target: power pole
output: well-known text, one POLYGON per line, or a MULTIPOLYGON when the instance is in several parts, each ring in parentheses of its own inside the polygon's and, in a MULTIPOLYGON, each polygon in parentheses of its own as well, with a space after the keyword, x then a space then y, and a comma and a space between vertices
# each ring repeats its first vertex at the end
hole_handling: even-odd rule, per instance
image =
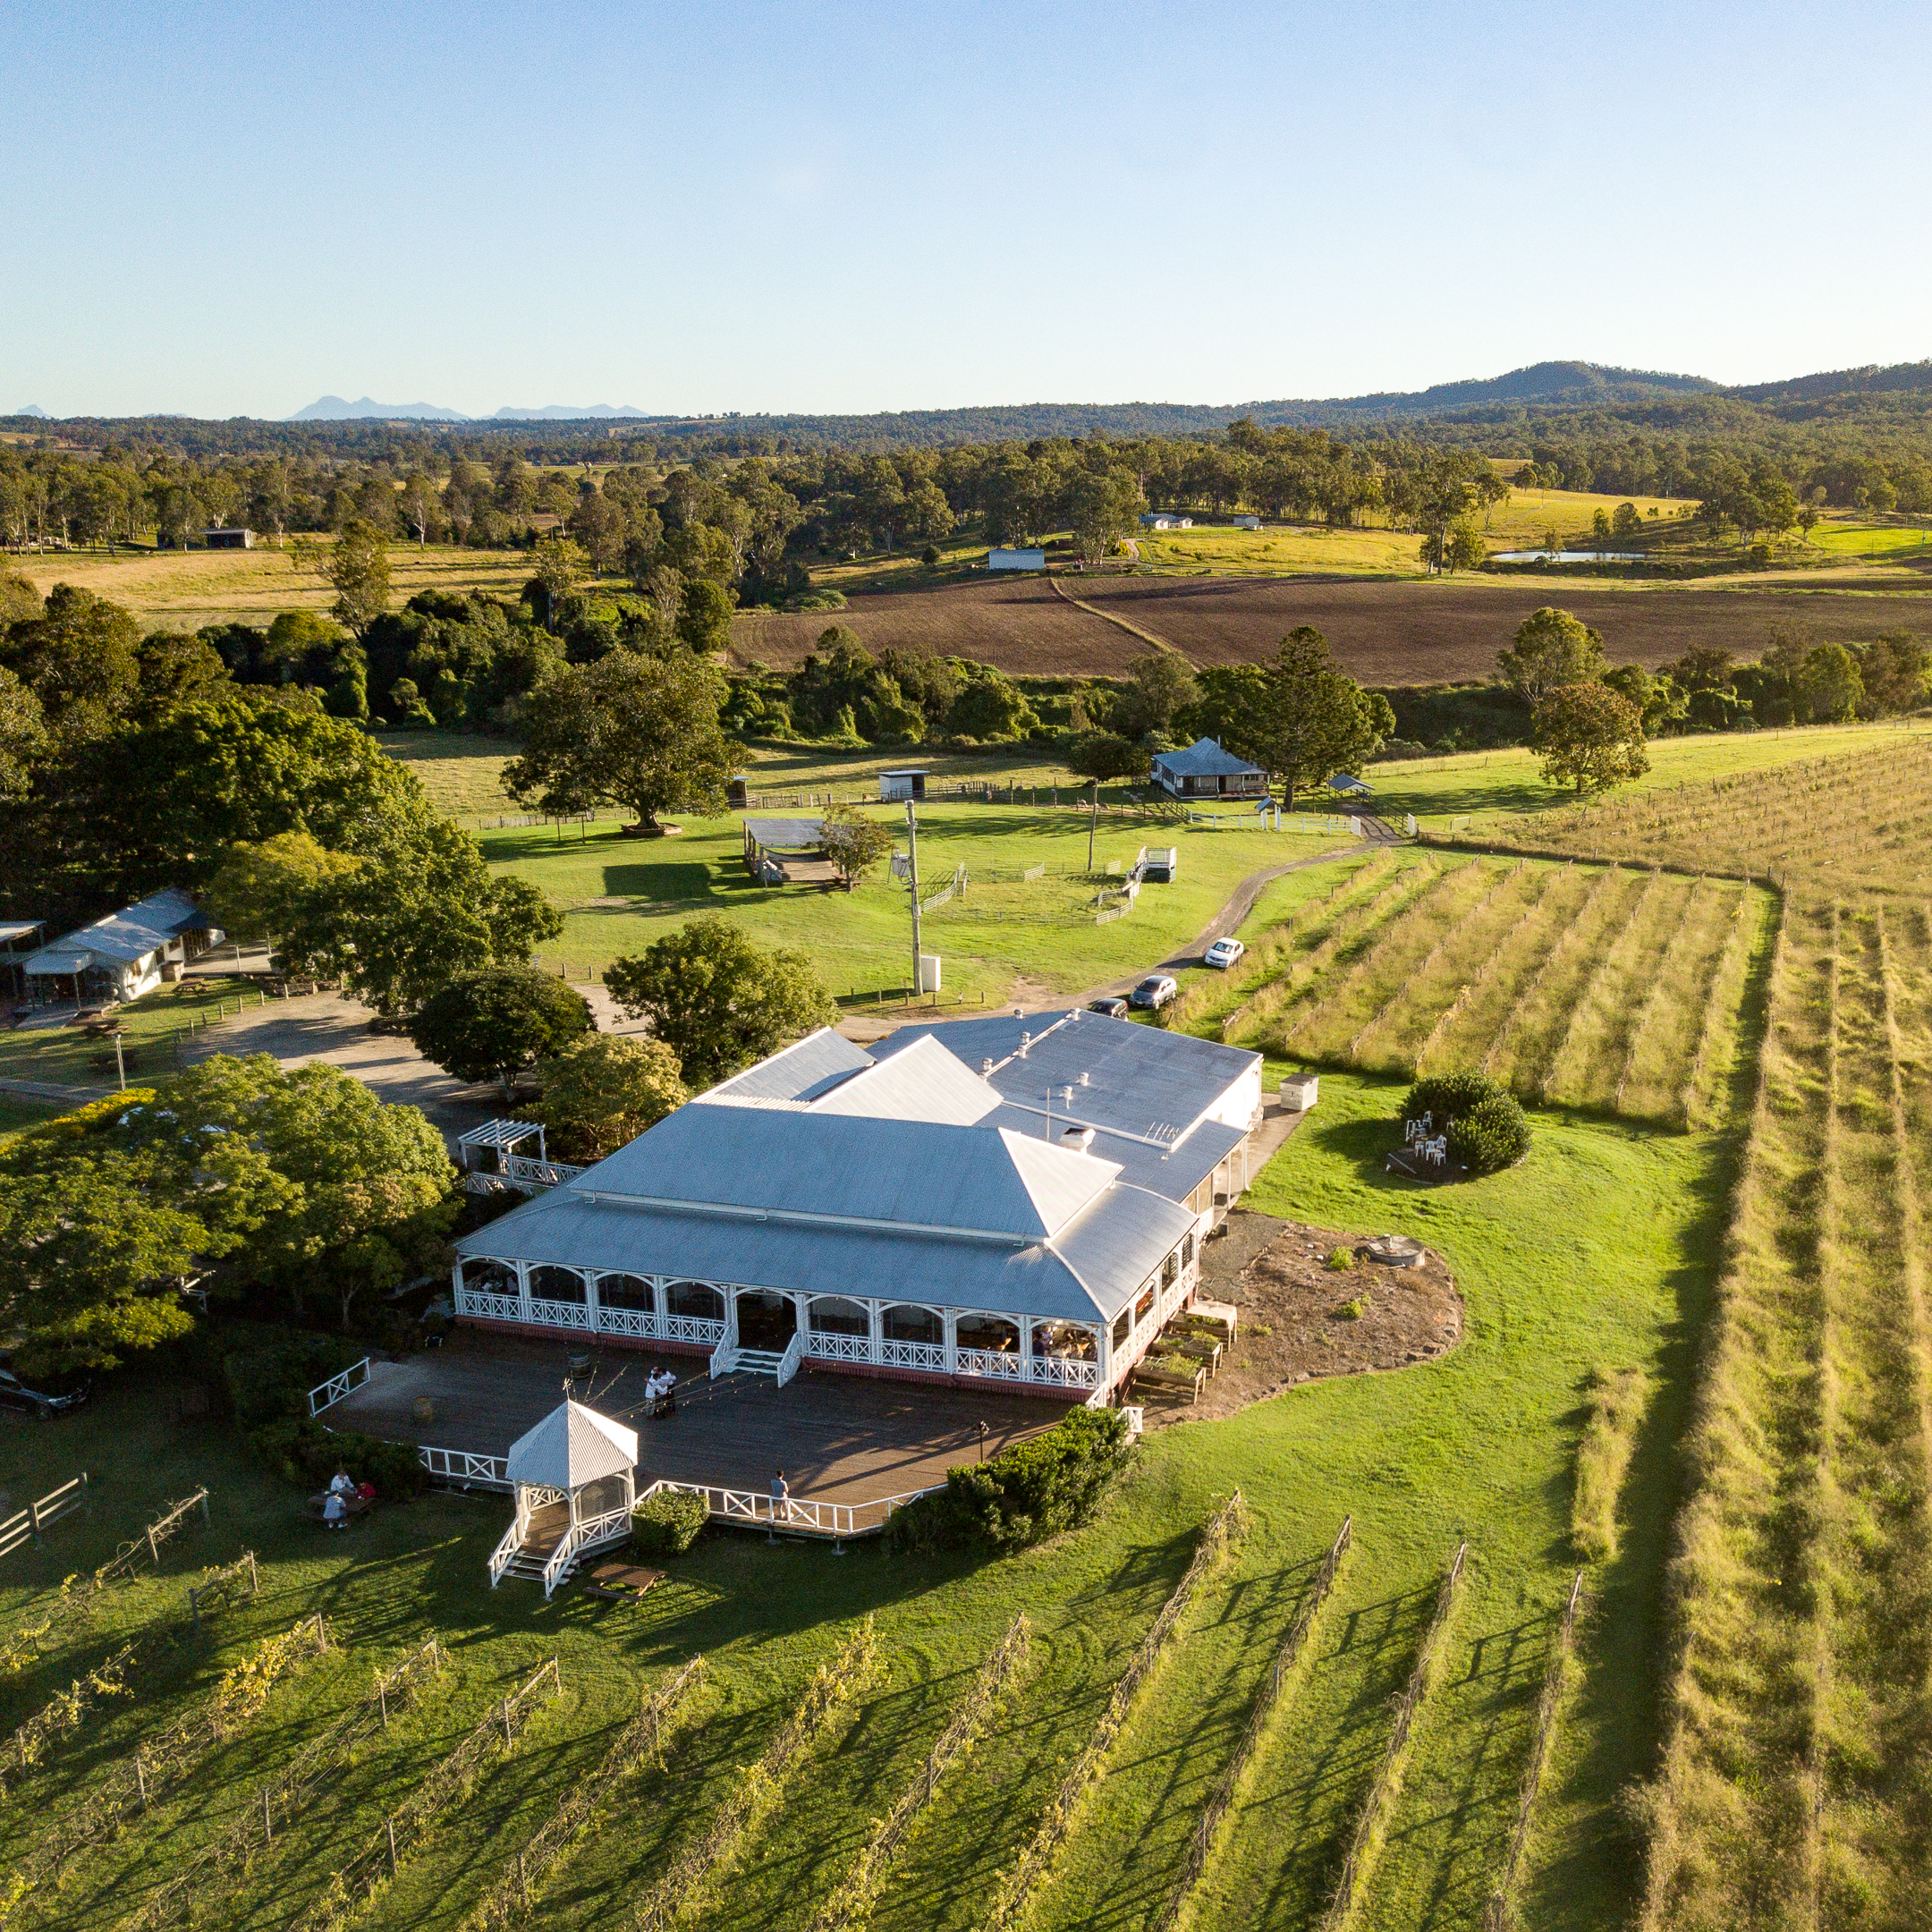
POLYGON ((915 1001, 922 988, 919 885, 917 860, 917 825, 914 801, 909 798, 906 804, 906 814, 909 834, 909 862, 912 947, 912 994, 915 1001))
POLYGON ((1092 808, 1089 834, 1089 874, 1093 873, 1095 861, 1095 840, 1097 824, 1097 796, 1099 779, 1093 780, 1092 799, 1092 808))

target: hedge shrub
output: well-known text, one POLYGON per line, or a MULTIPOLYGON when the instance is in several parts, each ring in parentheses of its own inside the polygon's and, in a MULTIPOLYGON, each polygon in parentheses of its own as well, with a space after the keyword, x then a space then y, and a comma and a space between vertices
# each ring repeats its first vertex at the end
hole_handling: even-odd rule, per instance
POLYGON ((1434 1131, 1445 1133, 1449 1155, 1473 1176, 1491 1174, 1515 1164, 1528 1152, 1530 1137, 1530 1121, 1514 1096, 1498 1082, 1479 1072, 1461 1072, 1420 1080, 1411 1088, 1402 1109, 1404 1121, 1429 1114, 1434 1131))
POLYGON ((1086 1521, 1125 1460, 1128 1437, 1126 1418, 1117 1410, 1073 1409, 1055 1428, 1010 1447, 984 1463, 949 1469, 945 1488, 895 1513, 886 1528, 886 1547, 900 1552, 980 1547, 999 1551, 1017 1549, 1086 1521))
POLYGON ((1485 1100, 1466 1114, 1456 1117, 1446 1135, 1449 1155, 1471 1174, 1490 1174, 1514 1165, 1527 1154, 1531 1132, 1526 1114, 1513 1095, 1500 1094, 1485 1100))
POLYGON ((708 1510, 704 1496, 674 1490, 648 1497, 634 1505, 631 1519, 632 1545, 638 1555, 645 1556, 681 1555, 690 1548, 707 1522, 708 1510))

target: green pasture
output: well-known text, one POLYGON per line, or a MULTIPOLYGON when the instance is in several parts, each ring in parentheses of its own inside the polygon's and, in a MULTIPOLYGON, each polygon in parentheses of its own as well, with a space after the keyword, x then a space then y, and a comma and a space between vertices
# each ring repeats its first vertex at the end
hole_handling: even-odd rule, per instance
MULTIPOLYGON (((173 1042, 176 1033, 191 1026, 217 1023, 224 1009, 232 1015, 243 998, 251 1005, 263 996, 250 981, 225 976, 195 977, 159 988, 117 1010, 123 1030, 122 1055, 130 1084, 164 1076, 176 1070, 173 1042)), ((58 1026, 0 1031, 0 1077, 112 1090, 118 1078, 114 1041, 90 1038, 79 1028, 58 1026)))
MULTIPOLYGON (((1087 874, 1089 814, 1068 805, 1041 805, 928 804, 920 809, 919 847, 922 894, 929 897, 966 865, 966 892, 923 917, 922 946, 943 958, 946 996, 999 1001, 1022 979, 1048 990, 1075 991, 1150 967, 1188 945, 1250 873, 1353 846, 1352 835, 1316 814, 1284 821, 1282 832, 1264 831, 1244 818, 1224 826, 1183 826, 1124 807, 1102 813, 1094 842, 1094 874, 1087 874), (1176 845, 1181 854, 1177 883, 1146 886, 1124 919, 1097 927, 1094 902, 1110 862, 1124 872, 1143 845, 1176 845), (1035 865, 1047 868, 1038 881, 1021 876, 1035 865)), ((605 967, 701 912, 726 913, 761 943, 804 948, 835 996, 869 996, 909 984, 911 937, 906 890, 881 868, 851 894, 814 885, 760 886, 743 867, 741 820, 688 820, 680 837, 651 840, 621 838, 614 829, 540 826, 479 835, 491 865, 531 880, 564 912, 564 935, 543 956, 569 969, 605 967)), ((898 809, 878 808, 902 830, 898 809)))
POLYGON ((1350 1512, 1357 1541, 1300 1689, 1268 1736, 1210 1882, 1209 1928, 1302 1928, 1316 1919, 1441 1563, 1461 1535, 1472 1544, 1470 1576, 1363 1924, 1474 1928, 1508 1827, 1549 1634, 1572 1566, 1565 1536, 1582 1379, 1594 1365, 1644 1364, 1659 1389, 1640 1445, 1618 1562, 1596 1580, 1582 1678, 1550 1782, 1524 1922, 1578 1932, 1623 1922, 1637 1870, 1613 1797, 1649 1765, 1661 1574, 1676 1486, 1672 1459, 1715 1259, 1726 1150, 1720 1142, 1543 1112, 1530 1161, 1511 1174, 1433 1194, 1382 1176, 1399 1086, 1327 1074, 1320 1107, 1265 1172, 1251 1204, 1330 1226, 1413 1232, 1444 1250, 1468 1302, 1467 1339, 1438 1363, 1305 1386, 1227 1420, 1157 1432, 1092 1527, 1007 1561, 890 1560, 874 1545, 847 1555, 713 1531, 639 1610, 487 1584, 484 1563, 507 1517, 503 1501, 432 1497, 387 1510, 339 1540, 299 1520, 299 1493, 255 1471, 219 1421, 178 1421, 165 1377, 131 1374, 54 1428, 0 1419, 0 1483, 20 1497, 89 1470, 95 1510, 10 1560, 0 1609, 10 1627, 63 1575, 100 1561, 168 1497, 208 1484, 216 1521, 155 1580, 117 1595, 87 1633, 0 1687, 8 1727, 183 1594, 186 1568, 252 1546, 262 1563, 262 1597, 155 1657, 131 1702, 59 1750, 29 1802, 0 1813, 0 1862, 18 1858, 41 1819, 266 1633, 325 1609, 343 1651, 274 1694, 263 1721, 206 1765, 180 1798, 85 1866, 53 1909, 21 1922, 105 1929, 238 1814, 261 1783, 402 1649, 436 1631, 456 1659, 451 1680, 347 1771, 243 1891, 235 1927, 284 1926, 408 1785, 545 1656, 561 1657, 565 1692, 458 1808, 364 1924, 451 1928, 547 1809, 594 1765, 648 1683, 694 1652, 711 1660, 711 1685, 664 1774, 644 1775, 535 1912, 536 1926, 607 1924, 701 1820, 853 1617, 875 1613, 891 1669, 793 1779, 702 1927, 802 1926, 941 1726, 953 1699, 1016 1610, 1036 1622, 1037 1659, 998 1726, 915 1831, 877 1926, 970 1932, 1138 1638, 1184 1567, 1198 1524, 1237 1485, 1254 1508, 1252 1529, 1191 1616, 1185 1642, 1157 1677, 1043 1903, 1042 1925, 1134 1928, 1149 1923, 1203 1795, 1318 1554, 1350 1512))
POLYGON ((1809 546, 1836 556, 1877 558, 1884 560, 1917 558, 1932 553, 1932 529, 1926 525, 1883 524, 1877 525, 1851 521, 1825 521, 1816 526, 1806 539, 1809 546))

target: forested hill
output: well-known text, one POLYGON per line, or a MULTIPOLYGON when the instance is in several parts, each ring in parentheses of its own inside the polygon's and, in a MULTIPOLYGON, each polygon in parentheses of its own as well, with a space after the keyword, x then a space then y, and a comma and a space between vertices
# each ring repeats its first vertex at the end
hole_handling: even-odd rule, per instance
POLYGON ((675 463, 708 454, 781 456, 840 450, 860 453, 1078 439, 1121 444, 1152 437, 1214 440, 1243 418, 1264 429, 1326 430, 1359 447, 1418 441, 1500 457, 1531 457, 1550 480, 1600 488, 1677 490, 1675 478, 1715 460, 1767 459, 1790 474, 1835 462, 1921 466, 1932 462, 1932 362, 1862 368, 1729 388, 1699 377, 1552 360, 1492 378, 1343 399, 1256 401, 1222 405, 1152 402, 1026 404, 856 415, 733 415, 682 419, 430 422, 360 419, 275 422, 252 419, 0 418, 0 434, 75 450, 157 451, 194 459, 307 457, 415 466, 465 455, 556 463, 583 461, 675 463))

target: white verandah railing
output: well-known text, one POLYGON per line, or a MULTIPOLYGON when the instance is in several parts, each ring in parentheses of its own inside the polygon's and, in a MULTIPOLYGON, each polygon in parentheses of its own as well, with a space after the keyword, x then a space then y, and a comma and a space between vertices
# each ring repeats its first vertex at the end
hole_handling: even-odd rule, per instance
POLYGON ((580 1556, 629 1538, 631 1505, 628 1504, 573 1525, 544 1565, 543 1580, 547 1598, 553 1595, 557 1585, 565 1580, 580 1556))
POLYGON ((433 1479, 467 1488, 470 1487, 510 1490, 513 1487, 507 1474, 507 1458, 430 1445, 419 1445, 418 1460, 433 1479))
POLYGON ((845 1538, 879 1533, 895 1511, 944 1486, 886 1497, 849 1504, 800 1496, 775 1498, 766 1493, 737 1490, 713 1485, 660 1479, 639 1495, 640 1504, 658 1494, 687 1494, 703 1497, 710 1519, 727 1524, 845 1538))
POLYGON ((367 1382, 369 1373, 370 1359, 366 1356, 309 1392, 309 1414, 312 1418, 343 1399, 367 1382))
POLYGON ((776 1371, 776 1384, 782 1388, 797 1375, 802 1354, 802 1333, 794 1329, 776 1371))

